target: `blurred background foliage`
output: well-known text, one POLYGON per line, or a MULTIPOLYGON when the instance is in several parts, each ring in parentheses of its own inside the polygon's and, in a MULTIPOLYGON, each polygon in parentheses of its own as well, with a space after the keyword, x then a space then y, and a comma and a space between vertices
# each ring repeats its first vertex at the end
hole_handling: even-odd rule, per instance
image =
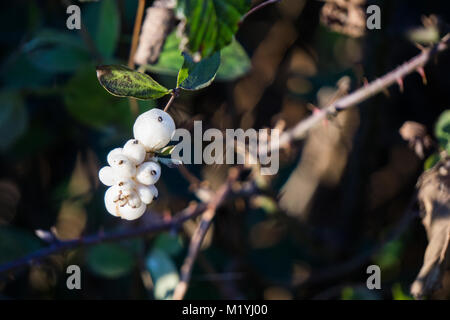
MULTIPOLYGON (((422 123, 448 149, 448 110, 435 128, 439 115, 450 106, 450 55, 446 53, 426 69, 428 85, 424 86, 419 74, 405 78, 404 93, 395 88, 366 102, 359 108, 342 113, 335 119, 313 130, 308 138, 281 154, 281 168, 264 195, 232 201, 219 210, 214 226, 208 233, 194 271, 187 298, 197 299, 242 298, 287 299, 410 299, 409 288, 421 265, 427 238, 419 220, 415 220, 402 235, 363 259, 358 260, 383 240, 400 220, 414 195, 415 182, 423 169, 423 163, 400 137, 398 130, 407 119, 422 123), (369 291, 365 286, 366 267, 377 263, 382 269, 382 290, 369 291), (342 267, 348 260, 356 263, 342 267)), ((12 260, 47 244, 34 234, 36 230, 51 230, 60 239, 72 239, 84 235, 154 222, 169 216, 195 199, 188 184, 176 169, 163 168, 162 180, 158 184, 160 199, 151 205, 149 213, 136 222, 120 221, 105 212, 103 202, 104 187, 98 184, 97 171, 105 163, 107 151, 124 143, 130 136, 134 118, 127 100, 109 95, 98 83, 94 67, 99 64, 127 64, 137 4, 136 0, 103 0, 96 2, 80 2, 84 31, 67 30, 66 0, 18 1, 1 2, 0 19, 1 73, 0 114, 0 264, 12 260)), ((192 129, 193 120, 204 120, 203 127, 230 128, 271 127, 281 118, 290 127, 311 113, 310 103, 323 107, 343 75, 351 78, 353 89, 362 86, 365 78, 373 80, 420 52, 411 40, 419 41, 424 33, 420 28, 422 15, 436 14, 449 23, 450 4, 446 1, 397 0, 369 1, 382 7, 382 30, 368 31, 365 37, 353 38, 333 31, 319 23, 322 2, 311 0, 284 0, 250 16, 237 33, 236 40, 222 51, 222 62, 215 82, 209 88, 193 93, 184 92, 170 109, 178 127, 192 129)), ((179 279, 179 273, 196 221, 188 221, 180 230, 76 250, 54 256, 17 274, 11 279, 0 279, 1 298, 81 299, 169 299, 179 279), (67 291, 65 267, 76 263, 82 267, 82 290, 67 291)), ((174 32, 168 37, 158 63, 144 68, 164 86, 173 87, 177 70, 183 62, 178 49, 179 40, 174 32)), ((223 183, 226 173, 224 166, 187 166, 191 171, 214 188, 223 183)), ((165 100, 157 101, 138 101, 139 112, 164 105, 165 100)), ((450 298, 448 273, 444 288, 436 293, 435 298, 450 298)))

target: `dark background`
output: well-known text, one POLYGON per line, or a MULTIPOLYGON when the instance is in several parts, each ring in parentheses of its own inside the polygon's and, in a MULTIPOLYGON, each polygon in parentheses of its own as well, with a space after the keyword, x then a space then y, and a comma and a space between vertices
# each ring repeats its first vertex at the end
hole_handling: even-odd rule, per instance
MULTIPOLYGON (((450 55, 446 52, 426 67, 428 85, 424 86, 418 73, 405 78, 403 94, 397 86, 389 88, 388 96, 380 94, 312 131, 309 137, 281 154, 281 168, 265 195, 231 201, 221 208, 196 265, 186 298, 199 299, 241 298, 262 299, 408 299, 410 285, 419 271, 427 241, 419 218, 408 224, 405 231, 375 251, 400 221, 414 196, 415 184, 423 169, 423 161, 416 156, 399 134, 399 129, 405 121, 412 120, 424 124, 432 135, 438 116, 450 106, 450 55), (379 264, 382 271, 382 289, 370 291, 365 288, 367 265, 379 264)), ((0 13, 0 262, 9 261, 46 244, 33 235, 35 230, 55 228, 59 238, 66 239, 150 222, 152 216, 170 215, 196 198, 189 190, 189 184, 176 169, 164 168, 158 187, 161 199, 151 205, 146 217, 134 222, 122 222, 106 213, 103 203, 104 187, 97 180, 98 169, 105 164, 107 152, 130 139, 134 116, 129 109, 128 99, 110 96, 97 82, 94 69, 98 62, 80 32, 66 29, 66 3, 54 0, 2 2, 0 13), (41 32, 49 29, 59 33, 48 41, 41 32)), ((352 90, 361 87, 366 77, 370 82, 421 52, 408 37, 408 32, 422 25, 422 15, 436 14, 444 21, 450 21, 449 1, 370 1, 382 7, 382 30, 366 31, 365 37, 355 39, 332 31, 319 22, 322 2, 310 0, 286 0, 255 13, 243 23, 236 37, 252 60, 252 68, 244 77, 231 81, 215 81, 210 87, 194 93, 183 93, 170 109, 178 127, 191 128, 193 119, 203 119, 205 128, 259 128, 272 126, 281 118, 290 127, 311 113, 308 103, 320 105, 320 100, 345 74, 351 78, 352 90)), ((184 258, 195 221, 175 232, 153 235, 108 246, 77 250, 49 258, 0 282, 1 298, 88 299, 150 299, 167 296, 184 258), (67 291, 65 267, 76 263, 82 267, 82 291, 67 291), (153 277, 153 288, 144 285, 147 272, 153 277), (168 271, 172 280, 163 279, 156 293, 157 282, 168 271), (148 267, 150 261, 158 267, 148 267)), ((80 3, 82 19, 104 63, 127 63, 137 1, 113 1, 117 16, 108 12, 102 15, 100 3, 80 3)), ((215 188, 223 182, 226 172, 223 166, 191 166, 187 168, 215 188)), ((155 106, 164 107, 165 99, 138 103, 141 112, 155 106)), ((169 86, 175 82, 173 77, 151 73, 155 79, 169 86)), ((450 298, 448 275, 444 287, 433 298, 450 298)))

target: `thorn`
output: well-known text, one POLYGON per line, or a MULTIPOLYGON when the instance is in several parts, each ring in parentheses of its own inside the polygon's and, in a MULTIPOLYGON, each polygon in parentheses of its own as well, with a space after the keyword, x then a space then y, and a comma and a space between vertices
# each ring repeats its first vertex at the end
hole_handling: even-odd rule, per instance
POLYGON ((404 82, 402 78, 398 78, 397 80, 397 84, 399 85, 400 92, 403 93, 404 91, 404 82))
POLYGON ((422 81, 424 85, 427 85, 428 81, 427 83, 427 79, 424 68, 423 67, 419 67, 417 70, 417 71, 420 75, 422 77, 422 81))
MULTIPOLYGON (((314 115, 318 114, 324 111, 321 110, 321 109, 314 105, 310 103, 307 106, 307 107, 313 114, 314 115)), ((323 124, 326 128, 328 125, 328 120, 329 119, 325 118, 323 120, 323 124)))
POLYGON ((420 44, 418 43, 414 43, 414 44, 419 50, 423 52, 424 50, 425 52, 426 48, 420 44))
POLYGON ((365 76, 363 79, 363 86, 366 87, 368 86, 369 82, 367 78, 365 76))

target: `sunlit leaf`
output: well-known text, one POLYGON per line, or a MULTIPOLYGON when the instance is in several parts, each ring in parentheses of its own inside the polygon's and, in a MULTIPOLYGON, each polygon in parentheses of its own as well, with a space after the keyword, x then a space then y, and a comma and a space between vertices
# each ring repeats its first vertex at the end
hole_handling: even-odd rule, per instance
POLYGON ((149 76, 141 72, 135 71, 123 66, 113 65, 106 65, 96 67, 97 77, 101 85, 110 93, 116 96, 123 97, 132 97, 145 100, 148 99, 154 99, 159 98, 169 93, 171 91, 161 85, 149 76))
POLYGON ((166 156, 170 155, 176 146, 174 145, 169 145, 171 146, 167 146, 157 151, 158 154, 162 156, 166 156))
MULTIPOLYGON (((216 81, 229 81, 237 79, 247 73, 250 69, 251 65, 249 57, 242 46, 234 39, 231 44, 222 49, 220 55, 220 65, 215 78, 216 81)), ((180 39, 177 37, 176 32, 172 32, 167 38, 162 51, 156 64, 144 66, 148 70, 159 74, 176 75, 183 64, 184 60, 180 48, 180 39)))
POLYGON ((200 52, 203 57, 207 57, 220 50, 231 43, 234 35, 238 29, 238 24, 242 17, 250 8, 251 0, 179 0, 177 3, 177 11, 180 16, 185 18, 186 22, 186 32, 188 39, 188 46, 191 52, 200 52))
POLYGON ((450 110, 445 110, 440 116, 435 126, 435 134, 442 148, 445 149, 450 155, 450 110))
POLYGON ((195 62, 189 54, 183 52, 184 62, 178 74, 177 86, 187 90, 198 90, 206 87, 211 84, 214 79, 220 64, 220 53, 218 52, 208 58, 205 58, 198 62, 195 62))

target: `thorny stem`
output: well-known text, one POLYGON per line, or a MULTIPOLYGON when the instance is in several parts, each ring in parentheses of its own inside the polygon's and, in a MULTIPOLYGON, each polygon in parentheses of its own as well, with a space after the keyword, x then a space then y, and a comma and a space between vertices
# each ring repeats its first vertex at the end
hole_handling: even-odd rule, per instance
POLYGON ((332 103, 327 107, 319 110, 311 116, 300 122, 291 129, 283 133, 280 137, 278 143, 272 143, 271 150, 274 151, 287 146, 294 140, 303 138, 308 131, 329 115, 334 115, 341 111, 357 105, 374 96, 394 84, 398 83, 406 76, 414 72, 421 72, 422 68, 435 56, 439 53, 448 49, 450 42, 450 34, 447 34, 438 44, 431 48, 425 49, 418 55, 389 73, 359 89, 350 94, 343 97, 332 103))

